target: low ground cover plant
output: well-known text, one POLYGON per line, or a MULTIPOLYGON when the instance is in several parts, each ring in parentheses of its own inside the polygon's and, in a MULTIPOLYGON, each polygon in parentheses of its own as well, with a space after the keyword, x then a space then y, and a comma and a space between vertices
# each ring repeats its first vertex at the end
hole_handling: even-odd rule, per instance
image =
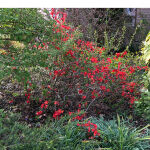
POLYGON ((74 117, 66 116, 54 122, 48 120, 45 125, 40 125, 42 124, 37 123, 35 127, 31 128, 26 124, 18 123, 19 117, 17 114, 3 111, 5 110, 0 110, 0 116, 1 118, 0 123, 1 127, 0 134, 0 145, 2 150, 8 149, 13 150, 20 150, 29 149, 34 150, 32 149, 40 150, 44 149, 47 150, 56 149, 60 150, 65 149, 63 150, 69 149, 67 150, 73 149, 71 150, 80 149, 94 149, 99 147, 98 145, 99 141, 95 139, 96 140, 89 140, 89 136, 87 130, 81 127, 77 126, 78 120, 73 121, 69 121, 74 117))
POLYGON ((117 115, 117 119, 109 120, 110 121, 105 121, 104 118, 93 118, 93 116, 90 120, 94 123, 97 124, 97 128, 100 129, 101 136, 100 137, 102 138, 101 145, 103 147, 107 147, 113 150, 126 150, 143 149, 148 149, 150 148, 149 143, 149 139, 150 139, 149 135, 150 133, 148 128, 147 128, 149 125, 140 129, 141 128, 136 128, 134 125, 134 123, 130 123, 128 119, 122 119, 118 116, 117 115))
POLYGON ((85 149, 89 150, 94 149, 92 150, 98 149, 125 150, 130 150, 136 149, 143 150, 147 150, 150 148, 148 139, 150 134, 148 126, 141 129, 137 129, 131 124, 127 121, 118 118, 118 121, 114 120, 106 121, 102 118, 95 118, 91 117, 83 121, 79 121, 77 120, 71 121, 75 115, 70 116, 68 115, 63 117, 59 120, 53 122, 49 120, 43 125, 38 123, 32 128, 27 125, 28 124, 23 124, 18 122, 20 115, 9 112, 5 112, 1 108, 0 113, 1 120, 0 118, 0 145, 2 150, 8 149, 13 150, 17 150, 32 149, 41 150, 43 149, 48 150, 55 149, 60 150, 64 149, 71 150, 69 149, 76 150, 85 149), (95 134, 92 134, 94 130, 95 134))

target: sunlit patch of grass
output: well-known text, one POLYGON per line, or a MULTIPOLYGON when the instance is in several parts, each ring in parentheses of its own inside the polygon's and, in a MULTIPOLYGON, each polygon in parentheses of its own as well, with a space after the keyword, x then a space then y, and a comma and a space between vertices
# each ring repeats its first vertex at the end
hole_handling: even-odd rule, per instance
POLYGON ((0 49, 0 54, 4 54, 3 55, 7 54, 6 50, 2 49, 0 49))
POLYGON ((21 49, 25 48, 25 45, 22 43, 18 41, 10 41, 11 44, 14 48, 21 49))

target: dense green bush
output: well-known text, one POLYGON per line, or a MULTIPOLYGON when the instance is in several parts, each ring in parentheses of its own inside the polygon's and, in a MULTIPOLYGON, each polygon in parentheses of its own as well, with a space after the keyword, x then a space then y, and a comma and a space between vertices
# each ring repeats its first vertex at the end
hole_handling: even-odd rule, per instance
POLYGON ((21 41, 28 44, 30 42, 35 40, 35 38, 39 38, 39 40, 43 40, 44 38, 48 39, 52 38, 52 32, 50 32, 50 28, 52 28, 53 22, 53 20, 48 20, 44 19, 43 15, 37 11, 41 9, 36 9, 25 8, 21 9, 17 8, 1 8, 0 11, 0 16, 1 20, 0 27, 1 25, 0 35, 0 39, 3 40, 21 41))

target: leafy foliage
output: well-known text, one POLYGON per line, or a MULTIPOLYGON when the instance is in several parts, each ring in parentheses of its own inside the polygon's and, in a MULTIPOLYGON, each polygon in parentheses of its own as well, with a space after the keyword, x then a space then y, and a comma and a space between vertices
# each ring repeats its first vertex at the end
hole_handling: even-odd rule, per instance
POLYGON ((149 63, 150 57, 150 32, 149 32, 144 43, 144 47, 142 49, 142 60, 143 58, 145 62, 148 63, 149 63))
MULTIPOLYGON (((12 92, 13 99, 7 100, 10 106, 17 105, 22 112, 27 110, 28 114, 27 119, 34 119, 36 122, 41 119, 50 118, 47 124, 38 128, 38 125, 32 129, 25 125, 18 123, 19 118, 12 113, 8 112, 0 111, 0 125, 2 129, 0 133, 1 140, 0 145, 3 149, 38 149, 59 149, 63 150, 78 149, 92 149, 99 148, 119 150, 148 149, 149 147, 147 142, 149 131, 146 129, 149 125, 142 129, 137 129, 127 125, 118 116, 118 123, 114 120, 109 121, 93 118, 88 122, 89 118, 83 120, 87 115, 104 113, 108 115, 113 112, 117 112, 121 113, 126 111, 130 112, 134 108, 135 102, 140 99, 144 101, 139 101, 137 106, 140 112, 144 107, 144 113, 147 117, 149 107, 148 103, 149 97, 149 92, 141 96, 141 89, 144 85, 141 81, 143 78, 142 74, 147 72, 148 66, 140 62, 133 60, 133 57, 126 51, 119 53, 107 55, 111 47, 117 49, 123 41, 123 36, 120 37, 118 45, 114 42, 114 37, 108 39, 106 34, 106 48, 102 47, 97 47, 97 44, 79 39, 81 33, 66 24, 66 13, 61 12, 54 9, 50 12, 46 12, 48 19, 45 19, 38 11, 38 9, 0 9, 2 20, 0 24, 1 29, 0 32, 1 40, 0 47, 3 47, 0 51, 0 68, 2 72, 0 76, 1 81, 6 77, 18 84, 19 83, 25 97, 15 91, 12 92), (22 101, 17 103, 17 96, 22 101), (66 116, 67 113, 72 116, 66 116), (82 114, 82 110, 86 111, 82 114), (94 137, 90 135, 94 133, 94 137), (101 136, 99 132, 101 130, 101 136)), ((126 32, 124 27, 123 32, 126 32)))
POLYGON ((149 75, 145 75, 144 78, 143 82, 144 82, 145 87, 142 89, 140 90, 142 90, 141 97, 135 104, 135 110, 136 114, 137 114, 143 118, 144 118, 149 121, 150 121, 150 115, 149 117, 150 111, 150 80, 149 75))
POLYGON ((77 126, 78 121, 72 121, 72 119, 76 114, 72 116, 65 116, 58 120, 54 122, 47 120, 46 124, 42 125, 38 123, 34 127, 30 128, 27 124, 19 123, 19 115, 1 110, 0 110, 0 128, 1 126, 0 135, 0 145, 2 150, 8 149, 13 150, 19 150, 30 149, 43 150, 41 149, 50 150, 80 150, 84 149, 89 150, 93 150, 97 148, 105 149, 118 150, 131 150, 135 149, 142 150, 149 150, 149 145, 148 141, 150 132, 147 128, 148 126, 141 129, 134 128, 129 122, 122 120, 118 117, 118 122, 115 120, 106 121, 102 118, 88 118, 84 121, 79 123, 83 123, 89 120, 96 124, 101 134, 99 139, 95 138, 96 139, 87 139, 87 131, 84 127, 77 126))
MULTIPOLYGON (((140 81, 142 77, 141 72, 147 71, 147 66, 133 61, 131 56, 128 55, 127 51, 108 56, 107 53, 110 48, 106 49, 103 47, 97 47, 94 43, 87 41, 83 41, 79 39, 80 34, 79 34, 78 30, 73 29, 65 23, 66 13, 58 12, 54 8, 48 16, 54 19, 44 20, 43 18, 39 23, 43 27, 37 36, 38 36, 41 41, 33 42, 32 44, 32 40, 28 41, 23 49, 18 49, 14 47, 10 47, 7 52, 0 55, 1 60, 0 61, 2 70, 1 79, 7 75, 7 76, 18 81, 24 89, 23 90, 26 97, 24 105, 31 108, 34 108, 34 114, 38 116, 50 115, 55 117, 59 114, 67 113, 83 109, 87 112, 94 111, 95 114, 102 113, 110 111, 115 112, 121 112, 130 109, 134 103, 140 97, 140 93, 139 89, 141 88, 140 81), (101 110, 102 105, 104 106, 105 110, 101 110)), ((37 9, 17 9, 16 14, 18 19, 22 12, 25 16, 29 15, 29 19, 25 20, 28 22, 32 17, 34 22, 36 19, 37 9), (28 12, 33 11, 30 16, 28 12)), ((15 9, 2 9, 2 15, 5 22, 4 14, 7 12, 12 13, 15 9)), ((13 23, 14 28, 18 27, 23 30, 21 21, 21 25, 16 27, 13 23)), ((33 30, 37 27, 38 23, 33 25, 33 30)), ((6 25, 6 34, 10 29, 6 25)))
POLYGON ((1 18, 1 22, 0 24, 1 28, 0 32, 1 36, 1 40, 11 40, 16 41, 31 42, 31 40, 35 40, 33 39, 37 37, 41 40, 43 40, 43 38, 47 38, 52 36, 50 32, 48 32, 52 25, 52 19, 51 21, 47 21, 47 20, 43 18, 42 14, 40 14, 36 8, 34 9, 26 8, 22 9, 8 8, 10 9, 2 8, 0 10, 1 18), (3 34, 3 38, 2 36, 3 34))
POLYGON ((97 147, 98 149, 97 142, 98 141, 86 141, 86 130, 77 126, 77 122, 70 122, 67 117, 54 122, 49 121, 44 125, 36 124, 36 127, 31 128, 26 124, 20 123, 18 122, 19 118, 20 117, 16 114, 8 112, 7 113, 2 110, 0 110, 0 129, 1 127, 0 134, 0 146, 2 150, 8 149, 13 150, 20 150, 29 149, 34 150, 32 149, 40 150, 44 150, 42 149, 49 150, 73 150, 77 149, 78 150, 87 149, 91 150, 97 147))
POLYGON ((101 142, 100 146, 109 148, 112 150, 147 150, 150 148, 149 141, 150 137, 150 133, 149 128, 148 130, 149 125, 141 129, 134 127, 134 125, 129 123, 128 120, 126 121, 122 119, 122 121, 119 116, 118 117, 117 122, 116 119, 112 120, 106 121, 102 118, 96 119, 98 118, 93 118, 89 119, 94 123, 97 124, 98 128, 101 132, 101 142))

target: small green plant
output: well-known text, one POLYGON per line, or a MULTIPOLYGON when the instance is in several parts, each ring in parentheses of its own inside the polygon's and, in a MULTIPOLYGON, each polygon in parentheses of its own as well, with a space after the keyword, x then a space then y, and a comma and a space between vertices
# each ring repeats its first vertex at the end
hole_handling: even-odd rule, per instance
POLYGON ((149 32, 146 38, 146 39, 143 44, 144 44, 144 45, 142 49, 142 59, 147 63, 149 63, 150 57, 150 32, 149 32))
POLYGON ((149 75, 145 75, 144 78, 143 82, 144 82, 145 87, 142 89, 141 90, 142 94, 141 92, 141 99, 140 97, 139 101, 135 102, 135 111, 136 115, 138 115, 145 119, 146 120, 150 121, 150 114, 149 116, 150 112, 150 79, 149 75))
POLYGON ((143 56, 142 54, 142 60, 143 58, 145 62, 148 63, 150 59, 150 31, 147 36, 145 41, 144 42, 144 47, 142 48, 142 52, 143 56))
POLYGON ((119 51, 124 39, 126 31, 126 27, 124 25, 122 28, 121 34, 122 33, 118 38, 118 34, 120 30, 119 29, 114 33, 116 34, 108 35, 108 34, 105 30, 104 34, 104 47, 106 48, 106 52, 108 53, 112 51, 110 50, 119 51))
POLYGON ((100 130, 101 136, 101 142, 100 146, 109 148, 112 150, 148 150, 150 147, 149 142, 150 136, 150 132, 148 128, 150 125, 148 125, 145 127, 141 129, 138 129, 131 124, 129 122, 122 119, 121 120, 119 116, 117 116, 117 122, 116 119, 108 121, 106 121, 102 118, 98 119, 96 118, 91 118, 90 120, 97 125, 100 130))

